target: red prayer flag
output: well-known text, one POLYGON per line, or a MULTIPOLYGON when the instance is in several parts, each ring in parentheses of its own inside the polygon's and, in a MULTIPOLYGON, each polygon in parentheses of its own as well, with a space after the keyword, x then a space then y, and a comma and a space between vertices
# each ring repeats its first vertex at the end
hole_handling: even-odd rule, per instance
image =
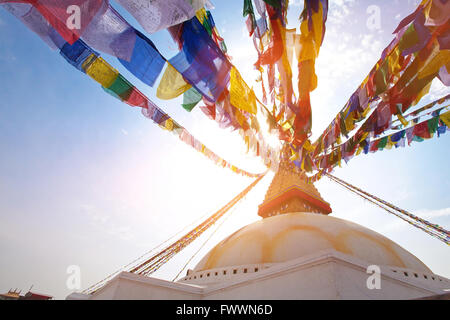
POLYGON ((72 44, 79 39, 92 20, 100 10, 106 11, 108 4, 103 0, 0 0, 0 3, 7 3, 11 2, 16 3, 25 3, 33 5, 56 31, 70 44, 72 44))
POLYGON ((418 124, 414 126, 413 135, 416 136, 426 139, 427 139, 431 138, 431 134, 430 136, 427 120, 423 122, 418 124))
POLYGON ((126 103, 132 106, 139 107, 147 109, 148 107, 148 99, 135 87, 133 87, 128 99, 125 100, 126 103))

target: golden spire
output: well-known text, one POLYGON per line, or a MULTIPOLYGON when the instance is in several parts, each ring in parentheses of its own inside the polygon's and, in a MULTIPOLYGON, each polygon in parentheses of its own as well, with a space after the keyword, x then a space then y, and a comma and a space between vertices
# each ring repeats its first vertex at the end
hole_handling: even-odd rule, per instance
POLYGON ((280 165, 268 189, 263 203, 259 206, 258 215, 264 218, 280 214, 294 212, 313 212, 327 215, 332 212, 330 205, 322 199, 321 195, 312 183, 307 183, 305 173, 295 166, 289 159, 288 147, 285 146, 280 155, 280 165))

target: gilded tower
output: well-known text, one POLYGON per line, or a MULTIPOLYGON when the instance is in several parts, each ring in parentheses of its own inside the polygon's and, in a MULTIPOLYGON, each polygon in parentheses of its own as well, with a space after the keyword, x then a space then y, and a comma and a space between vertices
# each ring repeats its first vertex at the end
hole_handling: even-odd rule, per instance
POLYGON ((258 215, 264 218, 284 213, 299 212, 312 212, 327 215, 333 211, 328 203, 323 200, 320 194, 313 184, 307 182, 305 173, 293 164, 289 159, 285 148, 283 148, 279 167, 267 191, 263 202, 258 209, 258 215))

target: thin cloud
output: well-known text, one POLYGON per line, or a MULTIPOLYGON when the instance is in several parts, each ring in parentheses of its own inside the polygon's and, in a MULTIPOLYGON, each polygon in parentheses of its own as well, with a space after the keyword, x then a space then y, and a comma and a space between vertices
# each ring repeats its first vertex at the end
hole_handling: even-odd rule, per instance
POLYGON ((445 208, 434 210, 430 210, 426 209, 420 210, 415 213, 416 215, 422 218, 434 218, 449 217, 450 215, 450 207, 446 208, 445 208))

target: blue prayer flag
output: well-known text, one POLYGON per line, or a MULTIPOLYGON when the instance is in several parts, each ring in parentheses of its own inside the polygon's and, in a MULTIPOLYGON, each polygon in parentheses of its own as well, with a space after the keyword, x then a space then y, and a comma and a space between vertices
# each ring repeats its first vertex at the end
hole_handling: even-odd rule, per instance
POLYGON ((183 28, 181 38, 182 50, 168 62, 183 75, 184 79, 197 89, 206 99, 212 102, 217 101, 219 97, 230 81, 230 75, 231 65, 221 50, 215 43, 201 24, 196 17, 183 23, 183 28))
POLYGON ((98 53, 96 52, 80 39, 79 39, 71 45, 67 42, 61 47, 60 53, 69 63, 79 70, 85 73, 85 71, 82 67, 83 62, 92 54, 98 57, 98 53))
POLYGON ((134 75, 149 86, 153 86, 161 71, 166 61, 156 48, 152 41, 140 32, 136 30, 134 30, 136 34, 136 39, 130 61, 119 59, 122 65, 130 71, 134 75))

